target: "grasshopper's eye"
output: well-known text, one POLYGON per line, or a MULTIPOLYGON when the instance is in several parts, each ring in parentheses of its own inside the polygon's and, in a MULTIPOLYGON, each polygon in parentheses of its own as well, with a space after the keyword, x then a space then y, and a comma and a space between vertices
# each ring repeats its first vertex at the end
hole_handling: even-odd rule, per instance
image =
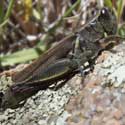
POLYGON ((110 17, 108 8, 103 8, 101 11, 101 12, 100 16, 107 19, 108 18, 110 17))

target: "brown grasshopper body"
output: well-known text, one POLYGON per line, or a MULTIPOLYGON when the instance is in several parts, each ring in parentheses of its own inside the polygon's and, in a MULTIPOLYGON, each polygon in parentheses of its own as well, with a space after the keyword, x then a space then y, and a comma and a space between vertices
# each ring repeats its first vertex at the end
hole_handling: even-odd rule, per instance
POLYGON ((41 57, 30 65, 27 68, 13 76, 13 79, 16 83, 10 87, 9 87, 2 98, 1 106, 3 109, 10 108, 14 108, 19 107, 20 103, 40 90, 46 89, 47 88, 54 83, 61 80, 66 80, 70 78, 74 75, 75 75, 79 68, 84 65, 85 62, 93 63, 100 52, 105 49, 111 45, 115 45, 118 43, 109 41, 103 42, 99 40, 103 38, 104 38, 104 31, 108 35, 113 35, 116 33, 117 25, 116 18, 113 12, 111 11, 107 8, 102 8, 97 16, 86 25, 74 35, 75 34, 73 34, 65 39, 55 47, 51 49, 47 52, 41 57), (73 56, 70 58, 63 58, 66 57, 67 53, 74 49, 73 56), (73 47, 73 41, 76 37, 78 35, 78 39, 77 43, 75 40, 75 50, 73 47), (58 60, 61 59, 63 60, 58 60))
POLYGON ((49 67, 47 66, 59 59, 66 57, 66 56, 73 47, 73 39, 76 37, 72 34, 70 35, 69 36, 65 38, 57 44, 57 45, 50 49, 39 57, 39 58, 32 62, 31 64, 21 71, 17 73, 12 76, 12 79, 15 83, 24 81, 30 79, 30 77, 34 77, 38 75, 36 74, 40 74, 38 73, 46 68, 44 67, 49 67), (62 50, 64 51, 59 51, 62 50))

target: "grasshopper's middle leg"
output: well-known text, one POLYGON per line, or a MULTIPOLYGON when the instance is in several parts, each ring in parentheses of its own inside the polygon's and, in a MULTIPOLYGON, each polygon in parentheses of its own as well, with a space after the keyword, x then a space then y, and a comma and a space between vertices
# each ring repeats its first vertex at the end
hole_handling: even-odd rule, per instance
POLYGON ((74 48, 72 53, 72 57, 75 61, 76 59, 77 65, 78 63, 78 68, 80 72, 82 77, 84 77, 85 74, 84 69, 88 67, 90 67, 89 60, 90 56, 92 55, 92 51, 87 49, 87 48, 84 47, 86 46, 81 46, 80 42, 81 42, 79 38, 78 36, 74 44, 74 48))

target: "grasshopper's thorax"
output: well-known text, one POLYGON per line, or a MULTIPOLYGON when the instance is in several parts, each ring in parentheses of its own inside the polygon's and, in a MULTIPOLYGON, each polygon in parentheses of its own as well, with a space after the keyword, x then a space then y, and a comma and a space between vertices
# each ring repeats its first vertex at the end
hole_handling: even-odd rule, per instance
POLYGON ((104 48, 110 44, 110 41, 105 44, 104 42, 102 47, 102 44, 101 46, 99 41, 103 38, 104 38, 104 34, 106 33, 108 35, 112 35, 116 34, 117 26, 117 22, 115 14, 108 8, 105 7, 103 8, 99 11, 97 16, 94 18, 77 33, 78 39, 79 37, 79 41, 80 47, 81 53, 85 53, 83 55, 87 57, 83 59, 86 59, 88 62, 89 58, 91 61, 91 59, 95 59, 101 51, 101 50, 106 49, 104 48))

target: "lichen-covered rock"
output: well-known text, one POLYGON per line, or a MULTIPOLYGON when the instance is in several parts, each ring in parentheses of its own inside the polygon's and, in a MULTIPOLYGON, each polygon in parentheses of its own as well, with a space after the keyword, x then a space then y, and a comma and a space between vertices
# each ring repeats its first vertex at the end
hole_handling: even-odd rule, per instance
POLYGON ((0 91, 4 92, 7 88, 7 87, 12 85, 13 83, 11 79, 11 77, 7 77, 4 75, 0 77, 0 91))
MULTIPOLYGON (((125 83, 125 75, 124 77, 125 71, 125 44, 121 44, 115 48, 116 52, 115 53, 109 52, 105 52, 99 57, 98 62, 95 66, 94 71, 87 76, 84 81, 84 88, 80 85, 81 78, 77 76, 75 77, 60 89, 58 91, 48 90, 44 91, 40 91, 35 95, 27 100, 26 104, 21 108, 14 110, 9 109, 4 112, 0 112, 0 124, 3 125, 60 125, 98 125, 124 125, 125 123, 124 114, 125 116, 125 87, 124 89, 125 83)), ((7 86, 10 82, 9 83, 7 79, 6 85, 0 82, 1 86, 0 90, 4 91, 7 86)), ((5 81, 6 78, 4 77, 2 81, 5 81)))
POLYGON ((85 86, 77 96, 71 98, 70 102, 69 103, 66 107, 66 111, 68 111, 70 115, 67 119, 67 124, 65 125, 124 125, 125 123, 124 117, 125 113, 125 107, 124 109, 125 103, 125 87, 124 89, 125 83, 125 44, 122 44, 113 49, 117 52, 114 53, 110 52, 105 52, 99 57, 98 62, 100 62, 95 65, 94 71, 87 76, 84 81, 85 86))
MULTIPOLYGON (((16 110, 8 109, 4 112, 0 112, 0 124, 3 125, 42 125, 55 125, 57 121, 57 125, 60 125, 59 122, 62 122, 62 125, 68 116, 68 113, 66 117, 66 112, 65 115, 59 117, 63 112, 65 108, 65 106, 68 102, 71 96, 77 94, 80 86, 80 80, 77 76, 75 77, 61 88, 56 91, 48 89, 44 91, 40 91, 35 95, 28 99, 24 106, 22 108, 14 109, 16 110), (74 82, 74 84, 70 84, 72 83, 73 80, 74 82)), ((1 85, 1 89, 3 86, 3 90, 8 86, 4 85, 1 85)), ((5 84, 7 83, 8 85, 8 82, 4 82, 5 84)), ((6 80, 1 80, 4 81, 6 80)), ((3 83, 2 81, 1 84, 3 83)), ((4 79, 3 77, 2 79, 4 79)))
POLYGON ((121 44, 115 48, 114 47, 114 51, 117 51, 114 53, 109 52, 108 55, 107 59, 103 62, 98 64, 95 66, 95 70, 96 74, 98 74, 104 78, 102 79, 106 79, 104 80, 103 80, 102 84, 107 85, 109 84, 114 86, 116 87, 120 87, 118 86, 124 87, 125 85, 125 74, 124 76, 125 72, 125 43, 121 44))

